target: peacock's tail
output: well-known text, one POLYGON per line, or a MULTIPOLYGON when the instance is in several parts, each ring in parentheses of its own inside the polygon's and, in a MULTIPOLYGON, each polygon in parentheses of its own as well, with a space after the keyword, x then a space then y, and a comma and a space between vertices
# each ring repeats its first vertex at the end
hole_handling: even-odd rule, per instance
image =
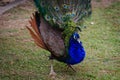
POLYGON ((40 20, 38 18, 41 16, 37 15, 37 11, 35 16, 35 14, 33 14, 33 18, 32 16, 30 21, 29 19, 29 24, 32 26, 26 26, 26 27, 29 31, 32 37, 33 38, 35 43, 40 47, 44 49, 47 49, 46 45, 45 45, 41 35, 38 28, 39 24, 40 24, 40 20))
POLYGON ((34 0, 35 4, 38 9, 38 10, 42 16, 43 16, 45 20, 49 22, 52 26, 57 27, 64 29, 65 29, 65 24, 64 26, 65 22, 66 22, 71 20, 72 21, 79 24, 80 21, 87 16, 89 16, 90 15, 92 11, 91 8, 91 0, 34 0), (57 24, 58 26, 55 25, 57 24))

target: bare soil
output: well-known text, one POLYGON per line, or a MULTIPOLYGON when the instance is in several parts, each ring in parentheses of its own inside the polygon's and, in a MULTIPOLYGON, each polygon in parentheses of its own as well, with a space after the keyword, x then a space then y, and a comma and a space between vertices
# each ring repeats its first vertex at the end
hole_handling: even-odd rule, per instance
POLYGON ((16 7, 5 12, 4 14, 0 15, 0 29, 7 28, 23 28, 21 29, 25 28, 26 25, 28 25, 28 20, 32 14, 35 10, 35 8, 33 4, 31 3, 33 2, 27 1, 26 2, 16 7))
POLYGON ((100 8, 108 7, 110 5, 112 5, 110 4, 116 1, 120 1, 120 0, 92 0, 92 6, 95 7, 102 7, 100 8))

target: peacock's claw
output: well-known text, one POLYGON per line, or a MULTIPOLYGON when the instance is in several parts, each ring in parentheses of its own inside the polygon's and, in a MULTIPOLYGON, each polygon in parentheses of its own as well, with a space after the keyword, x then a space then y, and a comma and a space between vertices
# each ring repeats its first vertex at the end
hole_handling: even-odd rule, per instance
POLYGON ((56 79, 55 78, 57 74, 53 71, 49 73, 49 77, 51 77, 52 79, 56 79))
POLYGON ((76 71, 72 66, 72 65, 67 64, 68 67, 66 68, 71 68, 75 73, 76 71))

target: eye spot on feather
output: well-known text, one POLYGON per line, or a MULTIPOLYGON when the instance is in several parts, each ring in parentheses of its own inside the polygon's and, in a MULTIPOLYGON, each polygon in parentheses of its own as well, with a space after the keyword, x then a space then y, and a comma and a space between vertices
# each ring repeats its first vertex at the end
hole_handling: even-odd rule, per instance
POLYGON ((53 22, 55 23, 57 19, 56 17, 53 17, 53 22))
POLYGON ((47 15, 45 15, 45 19, 48 21, 52 20, 51 19, 51 17, 47 15))
POLYGON ((75 13, 73 13, 72 12, 71 17, 74 17, 75 15, 75 13))
POLYGON ((68 9, 69 7, 67 4, 63 4, 63 7, 64 9, 68 9))
POLYGON ((43 7, 45 6, 45 2, 42 1, 41 4, 42 8, 43 7))
POLYGON ((55 11, 59 11, 59 7, 55 6, 57 7, 54 7, 55 11))

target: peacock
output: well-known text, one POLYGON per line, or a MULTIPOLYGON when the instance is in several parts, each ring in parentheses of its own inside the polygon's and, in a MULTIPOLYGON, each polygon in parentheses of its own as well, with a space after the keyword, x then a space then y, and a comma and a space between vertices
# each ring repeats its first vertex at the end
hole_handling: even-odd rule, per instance
POLYGON ((74 70, 71 66, 79 63, 83 61, 86 55, 85 49, 84 48, 80 39, 79 31, 82 29, 84 20, 90 16, 92 12, 91 5, 91 0, 34 0, 35 5, 37 8, 37 10, 33 15, 29 21, 29 22, 31 25, 32 26, 27 26, 27 28, 29 31, 36 44, 40 47, 50 52, 51 53, 49 57, 51 61, 51 65, 50 76, 55 76, 56 74, 53 68, 53 61, 54 59, 58 61, 62 62, 66 64, 74 70))

